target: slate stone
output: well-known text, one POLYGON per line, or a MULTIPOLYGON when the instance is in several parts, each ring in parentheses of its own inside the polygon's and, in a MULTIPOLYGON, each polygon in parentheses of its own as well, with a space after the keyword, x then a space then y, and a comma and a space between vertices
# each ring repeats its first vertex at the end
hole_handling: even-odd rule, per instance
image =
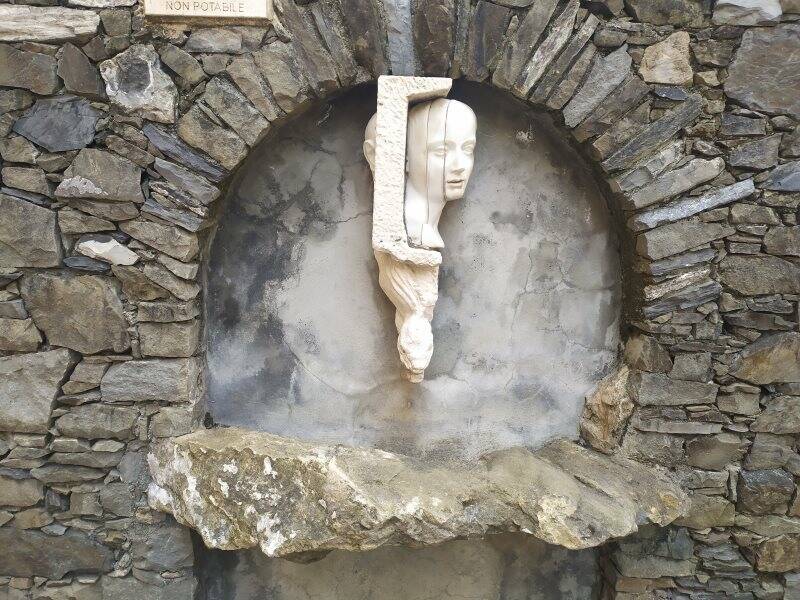
POLYGON ((597 50, 593 44, 587 44, 578 57, 571 66, 564 77, 555 87, 553 91, 545 103, 546 107, 553 110, 560 110, 572 97, 594 61, 597 50))
POLYGON ((99 19, 95 12, 52 6, 41 6, 9 5, 0 5, 0 41, 13 42, 35 41, 44 43, 48 42, 85 41, 97 32, 99 25, 99 19))
POLYGON ((782 10, 779 0, 762 0, 755 2, 748 0, 719 0, 715 3, 712 20, 715 25, 736 25, 740 26, 773 25, 780 22, 782 10))
POLYGON ((19 298, 12 300, 0 301, 0 317, 5 318, 24 319, 28 319, 28 313, 21 299, 19 298))
POLYGON ((743 470, 739 473, 737 491, 738 497, 737 506, 738 510, 754 514, 785 513, 789 502, 795 490, 794 480, 790 474, 781 469, 751 471, 743 470))
POLYGON ((75 361, 71 353, 64 349, 43 352, 0 357, 0 430, 27 433, 45 433, 49 426, 50 415, 62 381, 75 361))
POLYGON ((109 272, 110 266, 108 263, 84 256, 71 256, 64 259, 63 265, 71 269, 88 273, 104 274, 109 272))
POLYGON ((100 11, 100 18, 105 32, 110 36, 123 36, 131 34, 131 13, 124 9, 116 9, 111 8, 100 11))
POLYGON ((210 226, 211 222, 207 221, 190 211, 174 208, 172 204, 167 201, 161 203, 148 198, 141 209, 142 214, 152 216, 159 220, 174 224, 190 232, 196 232, 206 227, 210 226))
POLYGON ((678 529, 672 528, 643 527, 636 534, 614 544, 610 557, 620 574, 626 578, 688 577, 696 573, 697 565, 694 556, 694 544, 687 530, 683 528, 678 529))
POLYGON ((635 231, 651 228, 667 223, 673 222, 690 217, 704 211, 726 205, 749 196, 756 192, 752 179, 748 179, 725 187, 714 189, 699 196, 688 196, 669 204, 637 214, 628 221, 628 226, 635 231))
POLYGON ((735 224, 752 224, 781 225, 782 223, 777 211, 771 207, 745 203, 736 203, 732 205, 730 213, 730 221, 735 224))
POLYGON ((193 259, 199 251, 199 244, 197 236, 174 226, 144 219, 136 219, 120 223, 120 229, 139 241, 179 260, 186 261, 193 259))
POLYGON ((252 56, 248 55, 234 58, 225 70, 238 88, 269 122, 278 118, 282 113, 275 100, 269 86, 262 76, 254 61, 252 56))
MULTIPOLYGON (((783 573, 800 569, 800 535, 783 535, 775 538, 767 539, 757 546, 754 553, 755 565, 758 570, 764 572, 776 572, 783 573)), ((793 600, 789 593, 797 594, 794 590, 787 589, 786 600, 793 600)), ((797 581, 790 574, 786 573, 786 581, 797 581)))
POLYGON ((790 134, 784 134, 780 147, 780 155, 790 158, 800 158, 800 126, 795 128, 790 134))
POLYGON ((268 83, 276 102, 281 109, 288 113, 309 102, 310 98, 306 83, 301 74, 301 65, 300 58, 294 48, 289 43, 275 42, 254 53, 253 58, 256 65, 268 83))
MULTIPOLYGON (((700 184, 713 179, 724 170, 725 162, 721 157, 709 160, 697 158, 675 169, 666 171, 649 184, 629 194, 623 199, 627 208, 632 209, 642 208, 689 190, 700 184)), ((751 194, 754 190, 752 180, 748 184, 751 194)))
POLYGON ((154 164, 155 169, 167 181, 183 192, 187 194, 197 201, 202 205, 208 205, 219 197, 221 191, 217 187, 211 184, 205 179, 191 171, 173 163, 156 157, 154 164))
POLYGON ((729 500, 720 496, 710 496, 700 493, 694 493, 691 497, 691 507, 686 515, 677 519, 674 524, 695 529, 705 529, 711 527, 725 527, 734 525, 735 507, 729 500))
POLYGON ((735 228, 719 223, 705 223, 695 217, 660 226, 640 234, 636 239, 636 249, 637 253, 650 259, 657 260, 687 251, 703 244, 735 233, 735 228))
POLYGON ((631 368, 642 371, 661 373, 666 373, 672 369, 673 364, 668 351, 661 346, 653 337, 640 334, 636 334, 629 339, 625 345, 624 355, 625 361, 631 368))
POLYGON ((638 21, 659 25, 668 25, 698 27, 703 24, 703 2, 699 0, 626 0, 626 6, 631 15, 638 21))
POLYGON ((68 235, 78 235, 88 233, 103 231, 113 231, 117 228, 111 221, 93 216, 74 209, 69 207, 65 207, 58 211, 58 218, 59 228, 62 233, 68 235))
POLYGON ((55 427, 61 435, 84 439, 113 439, 124 440, 131 439, 134 434, 133 430, 139 416, 139 411, 135 407, 119 406, 113 406, 102 403, 93 403, 70 408, 69 412, 57 419, 55 423, 55 427))
POLYGON ((699 94, 691 94, 687 100, 632 137, 627 143, 608 158, 602 162, 602 167, 607 171, 628 168, 652 150, 661 146, 683 128, 689 125, 699 116, 702 106, 702 102, 699 94))
POLYGON ((251 147, 257 144, 266 134, 269 128, 269 123, 261 114, 234 85, 220 77, 216 77, 207 84, 201 99, 207 105, 251 147))
POLYGON ((729 255, 722 260, 719 265, 719 278, 721 283, 745 295, 762 295, 779 293, 794 294, 800 293, 800 267, 787 260, 773 256, 745 256, 729 255))
POLYGON ((3 181, 6 186, 42 195, 51 198, 52 194, 50 183, 47 179, 43 170, 35 167, 22 167, 8 166, 2 168, 1 176, 3 181))
POLYGON ((32 530, 17 530, 3 526, 0 530, 0 548, 14 548, 13 552, 0 552, 0 571, 7 575, 17 577, 43 577, 51 579, 61 579, 68 573, 73 571, 95 573, 111 571, 114 555, 110 549, 93 540, 86 534, 77 529, 71 529, 61 536, 56 537, 32 530))
POLYGON ((83 148, 64 173, 64 178, 54 192, 58 198, 84 198, 118 202, 144 203, 144 198, 141 187, 142 169, 127 159, 121 157, 114 153, 93 148, 83 148))
POLYGON ((585 20, 578 31, 574 33, 561 53, 551 64, 546 72, 536 84, 529 98, 530 102, 540 104, 545 102, 561 79, 564 74, 568 72, 573 61, 582 50, 595 31, 600 21, 593 15, 589 15, 585 20))
POLYGON ((554 59, 569 40, 572 35, 576 17, 580 9, 577 0, 571 0, 551 24, 549 32, 542 42, 534 52, 514 86, 514 93, 521 97, 527 97, 533 87, 542 77, 554 59))
POLYGON ((140 302, 137 306, 138 310, 137 317, 140 322, 156 322, 165 323, 191 320, 200 313, 197 305, 192 302, 184 303, 162 302, 140 302))
POLYGON ((106 277, 65 272, 40 272, 27 275, 20 280, 22 297, 36 324, 45 333, 50 344, 71 348, 85 354, 91 354, 106 350, 123 353, 130 345, 126 321, 116 282, 106 277))
POLYGON ((620 86, 607 96, 583 122, 573 130, 572 135, 580 142, 603 133, 617 122, 627 112, 638 106, 651 89, 637 75, 629 74, 620 86))
POLYGON ((728 137, 751 136, 762 136, 766 135, 766 120, 762 118, 753 118, 731 113, 723 113, 720 126, 720 135, 728 137))
POLYGON ((593 43, 599 48, 618 48, 628 40, 628 34, 623 31, 619 31, 609 28, 604 28, 597 31, 592 38, 593 43))
POLYGON ((170 270, 160 264, 154 263, 146 263, 143 270, 144 274, 150 279, 158 285, 166 289, 180 300, 188 301, 197 297, 201 289, 197 283, 187 281, 174 275, 170 270))
POLYGON ((790 57, 800 53, 800 24, 784 24, 771 28, 749 28, 743 35, 741 44, 729 69, 729 75, 724 85, 726 95, 749 108, 766 112, 770 114, 786 114, 800 119, 800 96, 786 82, 793 80, 797 74, 792 60, 775 61, 776 56, 790 57))
POLYGON ((706 279, 698 283, 693 284, 666 294, 657 301, 647 304, 643 309, 643 314, 649 319, 680 309, 687 309, 695 307, 718 298, 722 290, 722 285, 711 279, 706 279))
POLYGON ((235 133, 214 123, 196 104, 179 119, 177 131, 179 136, 190 145, 206 153, 228 170, 233 170, 247 155, 248 148, 244 141, 235 133))
POLYGON ((5 194, 0 194, 0 254, 0 267, 6 268, 21 267, 55 267, 60 265, 62 253, 61 243, 56 227, 56 212, 5 194))
POLYGON ((105 89, 98 70, 82 51, 72 44, 63 45, 62 51, 58 59, 58 75, 64 80, 64 84, 67 91, 78 95, 100 100, 105 98, 105 89))
POLYGON ((710 39, 708 40, 702 40, 691 44, 691 49, 698 63, 705 66, 721 67, 725 67, 729 65, 737 44, 732 40, 724 39, 710 39))
POLYGON ((454 43, 455 25, 455 0, 415 0, 412 13, 413 17, 413 35, 416 54, 420 62, 423 74, 427 76, 447 76, 450 68, 454 43))
MULTIPOLYGON (((554 13, 557 3, 553 0, 546 0, 541 2, 537 2, 526 14, 511 37, 506 41, 491 80, 496 86, 506 89, 510 88, 519 80, 525 65, 533 53, 554 13)), ((498 11, 496 17, 501 18, 503 13, 498 11)), ((487 18, 482 13, 481 18, 487 18)))
POLYGON ((781 141, 781 134, 776 134, 761 139, 743 143, 732 150, 729 157, 728 162, 731 166, 756 170, 766 169, 776 165, 778 161, 778 152, 781 141))
POLYGON ((780 434, 793 434, 800 433, 800 397, 792 396, 778 396, 768 400, 762 413, 758 415, 749 428, 753 431, 780 434))
POLYGON ((57 63, 55 58, 46 54, 19 50, 7 44, 0 44, 0 86, 16 87, 25 89, 40 95, 54 94, 60 86, 60 81, 56 73, 57 63))
POLYGON ((153 600, 190 600, 194 598, 197 585, 195 576, 186 576, 173 579, 153 578, 147 581, 142 581, 132 576, 122 578, 106 576, 102 578, 102 586, 103 600, 138 600, 142 599, 153 600))
POLYGON ((659 373, 644 373, 635 374, 632 378, 632 389, 639 404, 645 406, 676 406, 698 404, 713 404, 716 398, 718 388, 716 384, 675 380, 659 373))
MULTIPOLYGON (((324 47, 315 29, 306 16, 295 3, 287 3, 282 9, 282 22, 286 29, 291 32, 292 44, 298 60, 298 71, 314 93, 321 97, 337 91, 340 87, 334 62, 324 47)), ((394 5, 384 4, 384 17, 388 22, 396 15, 406 20, 402 28, 397 24, 393 26, 399 31, 403 30, 404 35, 394 37, 389 43, 399 42, 407 57, 402 60, 402 64, 410 64, 411 58, 411 31, 408 22, 408 15, 395 9, 394 5)), ((394 70, 399 73, 399 68, 394 70)))
POLYGON ((0 141, 0 155, 5 161, 18 163, 35 164, 40 152, 32 143, 22 136, 11 136, 0 141))
POLYGON ((757 340, 746 347, 740 354, 731 367, 730 374, 738 378, 754 384, 762 385, 786 382, 800 382, 800 333, 794 332, 787 332, 774 334, 763 335, 757 340))
POLYGON ((101 392, 104 402, 153 402, 176 403, 195 403, 203 394, 203 367, 199 358, 178 358, 176 359, 155 359, 130 361, 112 365, 101 380, 101 392))
POLYGON ((145 123, 142 130, 152 144, 167 157, 172 159, 184 166, 207 177, 212 181, 219 182, 227 176, 228 172, 217 163, 208 159, 193 149, 170 131, 163 127, 150 123, 145 123))
POLYGON ((35 100, 35 96, 26 90, 18 89, 5 89, 0 91, 0 113, 26 109, 33 104, 35 100))
POLYGON ((123 293, 131 300, 153 300, 161 298, 165 298, 169 296, 169 292, 156 284, 146 277, 142 271, 132 266, 120 266, 114 265, 111 268, 116 278, 121 281, 123 293))
POLYGON ((563 110, 564 123, 569 127, 575 127, 589 115, 627 76, 632 62, 631 56, 627 53, 627 45, 596 61, 580 89, 572 98, 563 110))
POLYGON ((194 86, 207 77, 200 63, 190 54, 184 50, 172 44, 167 43, 157 49, 162 62, 179 76, 185 86, 194 86))
POLYGON ((106 92, 112 104, 129 114, 134 114, 146 119, 162 123, 174 123, 178 97, 176 85, 163 70, 158 55, 152 46, 136 44, 114 57, 100 64, 100 70, 106 86, 106 92))
POLYGON ((0 506, 26 507, 35 505, 44 498, 44 493, 42 483, 36 480, 28 478, 18 479, 0 475, 0 506))
POLYGON ((164 524, 134 533, 132 542, 131 551, 135 568, 151 571, 177 571, 192 567, 194 562, 193 547, 189 529, 176 523, 172 518, 164 524))
POLYGON ((740 461, 746 450, 746 445, 739 436, 729 433, 721 433, 714 436, 700 436, 687 441, 686 445, 687 459, 687 464, 698 468, 719 471, 724 469, 729 464, 740 461))
POLYGON ((132 516, 134 512, 134 499, 128 485, 124 483, 119 482, 117 483, 110 483, 103 486, 99 493, 99 501, 104 511, 117 516, 126 517, 132 516))
POLYGON ((364 67, 376 78, 381 75, 389 73, 389 66, 385 55, 386 35, 386 28, 380 13, 382 6, 371 0, 339 0, 340 11, 345 25, 356 62, 364 67))
MULTIPOLYGON (((472 13, 472 19, 469 26, 462 68, 465 76, 470 80, 481 81, 486 80, 500 55, 501 45, 512 14, 509 9, 483 0, 479 0, 472 13)), ((546 0, 548 4, 552 0, 546 0)))
POLYGON ((188 322, 170 323, 160 323, 150 322, 140 323, 138 328, 142 355, 146 357, 190 357, 195 353, 198 347, 200 330, 199 321, 193 320, 188 322))
POLYGON ((185 45, 185 50, 189 52, 222 53, 240 53, 243 49, 241 32, 234 28, 218 27, 213 27, 209 28, 200 28, 192 30, 185 45))
POLYGON ((689 49, 690 35, 684 31, 678 31, 660 42, 647 47, 644 52, 639 68, 639 72, 645 82, 675 85, 689 85, 693 82, 694 74, 691 66, 689 49))
POLYGON ((726 323, 733 326, 764 331, 777 330, 789 330, 794 327, 794 323, 788 321, 777 315, 766 313, 751 311, 741 311, 743 312, 731 313, 726 314, 724 318, 726 323))
POLYGON ((42 340, 41 335, 33 323, 32 319, 18 319, 0 318, 0 350, 15 352, 33 352, 37 350, 42 340))
POLYGON ((792 227, 771 227, 764 236, 763 242, 767 253, 775 255, 779 255, 800 256, 800 226, 794 226, 792 227))
POLYGON ((345 39, 346 29, 338 2, 332 1, 314 3, 309 6, 310 13, 319 34, 334 63, 340 81, 343 87, 348 87, 360 82, 366 81, 370 79, 364 68, 356 64, 354 56, 345 39))
POLYGON ((47 464, 31 470, 31 475, 46 485, 53 484, 76 484, 88 482, 93 482, 103 478, 107 475, 106 471, 82 466, 68 465, 47 464))
POLYGON ((783 163, 772 170, 767 178, 761 185, 764 189, 786 192, 795 192, 800 191, 800 161, 783 163))

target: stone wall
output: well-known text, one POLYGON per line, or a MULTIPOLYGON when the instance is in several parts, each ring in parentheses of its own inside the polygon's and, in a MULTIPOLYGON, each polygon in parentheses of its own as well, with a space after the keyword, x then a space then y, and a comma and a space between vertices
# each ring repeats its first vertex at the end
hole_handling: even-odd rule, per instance
POLYGON ((603 561, 608 597, 631 600, 659 597, 784 600, 800 597, 800 525, 795 476, 800 474, 795 438, 800 431, 800 336, 798 332, 800 145, 800 27, 796 0, 762 0, 754 9, 734 0, 588 0, 584 2, 452 0, 407 3, 372 0, 321 0, 281 4, 282 28, 148 26, 132 0, 37 0, 29 4, 0 4, 0 153, 3 159, 0 204, 0 432, 0 599, 191 598, 195 585, 193 548, 188 531, 148 508, 145 496, 147 443, 154 438, 179 435, 199 426, 203 416, 202 275, 209 229, 219 216, 214 203, 250 150, 292 113, 383 73, 461 76, 508 90, 549 112, 594 164, 613 194, 631 267, 623 276, 629 316, 624 325, 626 370, 590 401, 583 435, 595 446, 675 469, 694 493, 693 509, 676 528, 646 531, 609 549, 603 561))

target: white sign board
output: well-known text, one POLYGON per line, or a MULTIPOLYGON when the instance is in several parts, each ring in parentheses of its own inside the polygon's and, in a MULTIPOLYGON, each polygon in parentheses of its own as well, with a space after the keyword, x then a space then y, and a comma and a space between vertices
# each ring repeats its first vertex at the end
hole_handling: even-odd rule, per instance
POLYGON ((213 19, 271 20, 273 16, 272 0, 144 0, 145 17, 166 18, 173 20, 189 19, 194 20, 206 18, 213 19))

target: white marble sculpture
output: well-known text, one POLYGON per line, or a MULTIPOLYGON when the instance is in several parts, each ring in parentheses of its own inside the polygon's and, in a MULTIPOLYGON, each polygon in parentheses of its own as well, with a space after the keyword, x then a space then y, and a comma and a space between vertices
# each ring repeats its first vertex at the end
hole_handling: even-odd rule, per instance
POLYGON ((379 284, 396 308, 397 345, 406 378, 413 382, 421 382, 433 352, 431 322, 438 293, 438 269, 442 255, 436 250, 445 246, 437 228, 445 203, 462 198, 473 167, 476 138, 476 116, 468 106, 458 101, 442 98, 449 90, 453 80, 445 78, 382 76, 378 85, 378 110, 365 129, 364 153, 373 172, 374 182, 373 226, 372 243, 379 269, 379 284))

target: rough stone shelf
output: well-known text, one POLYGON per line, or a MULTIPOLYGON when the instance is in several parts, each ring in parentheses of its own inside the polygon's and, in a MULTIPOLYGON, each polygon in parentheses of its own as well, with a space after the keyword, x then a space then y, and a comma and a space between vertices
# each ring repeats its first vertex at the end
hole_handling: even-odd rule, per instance
POLYGON ((363 551, 386 545, 425 546, 457 538, 474 538, 501 532, 523 532, 547 542, 571 549, 593 548, 611 539, 627 536, 646 524, 668 525, 688 509, 688 497, 666 472, 624 459, 600 454, 563 439, 534 452, 520 447, 496 452, 469 466, 440 466, 375 449, 320 445, 270 434, 234 428, 215 428, 159 442, 148 459, 154 480, 149 489, 150 506, 173 514, 177 520, 197 530, 208 547, 230 550, 259 546, 268 556, 288 556, 336 550, 363 551))

